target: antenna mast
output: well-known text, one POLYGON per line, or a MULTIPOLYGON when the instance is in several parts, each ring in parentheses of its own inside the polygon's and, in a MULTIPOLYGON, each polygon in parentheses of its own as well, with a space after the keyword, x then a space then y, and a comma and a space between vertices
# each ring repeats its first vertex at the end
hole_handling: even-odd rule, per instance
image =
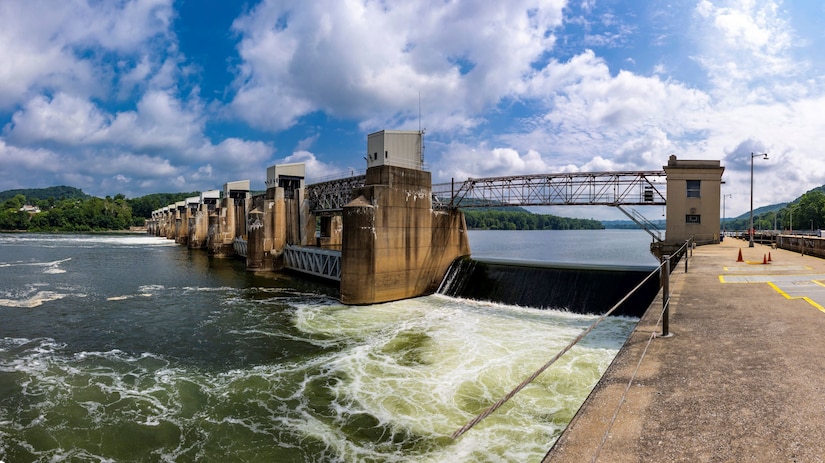
POLYGON ((420 143, 420 165, 423 170, 424 164, 424 131, 422 128, 422 122, 421 99, 421 93, 419 89, 418 96, 418 107, 420 143))

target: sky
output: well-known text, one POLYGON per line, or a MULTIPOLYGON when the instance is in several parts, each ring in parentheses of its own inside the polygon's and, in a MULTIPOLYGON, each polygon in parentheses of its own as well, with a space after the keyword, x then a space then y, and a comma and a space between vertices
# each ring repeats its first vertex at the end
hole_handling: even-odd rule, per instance
MULTIPOLYGON (((435 183, 478 177, 544 173, 661 170, 672 153, 679 159, 718 159, 725 168, 723 191, 727 218, 749 211, 751 168, 753 162, 754 207, 790 201, 825 181, 825 1, 705 0, 512 0, 496 2, 485 0, 1 0, 0 5, 0 190, 68 185, 98 197, 221 189, 225 182, 249 179, 256 190, 264 190, 267 166, 305 161, 310 180, 366 167, 366 135, 383 129, 425 130, 425 163, 435 183), (769 159, 752 158, 751 153, 769 153, 769 159)), ((545 208, 558 215, 608 219, 625 217, 613 209, 545 208)))

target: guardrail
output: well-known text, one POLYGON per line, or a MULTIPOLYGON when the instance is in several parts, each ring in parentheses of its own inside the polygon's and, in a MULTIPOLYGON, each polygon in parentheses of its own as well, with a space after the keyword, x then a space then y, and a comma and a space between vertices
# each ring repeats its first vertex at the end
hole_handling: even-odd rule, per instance
POLYGON ((247 241, 240 237, 236 237, 233 241, 233 246, 235 254, 243 257, 247 257, 247 251, 248 245, 247 241))
POLYGON ((685 259, 685 272, 688 272, 688 259, 692 254, 694 244, 693 239, 689 239, 672 255, 664 256, 660 265, 654 270, 626 295, 573 340, 558 353, 515 388, 472 420, 454 432, 451 436, 455 440, 485 418, 489 416, 523 389, 579 342, 608 316, 622 305, 631 295, 637 291, 651 278, 659 273, 662 290, 663 309, 660 317, 663 327, 662 334, 653 333, 648 341, 649 342, 656 337, 669 337, 669 307, 670 299, 669 276, 671 269, 671 260, 685 259))
POLYGON ((336 281, 340 281, 341 277, 341 251, 312 247, 306 247, 287 245, 284 250, 284 266, 289 269, 336 281))

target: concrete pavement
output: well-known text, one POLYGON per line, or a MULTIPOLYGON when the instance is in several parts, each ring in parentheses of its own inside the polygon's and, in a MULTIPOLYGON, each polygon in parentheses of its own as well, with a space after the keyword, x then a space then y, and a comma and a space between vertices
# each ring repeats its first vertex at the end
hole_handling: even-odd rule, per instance
POLYGON ((728 238, 721 244, 696 247, 685 274, 683 262, 674 269, 671 278, 670 338, 655 337, 660 332, 661 294, 651 306, 606 373, 544 460, 548 462, 637 462, 660 461, 707 462, 825 462, 825 272, 825 260, 760 245, 749 249, 747 242, 728 238), (740 249, 745 262, 736 262, 740 249), (770 252, 771 263, 762 264, 770 252))

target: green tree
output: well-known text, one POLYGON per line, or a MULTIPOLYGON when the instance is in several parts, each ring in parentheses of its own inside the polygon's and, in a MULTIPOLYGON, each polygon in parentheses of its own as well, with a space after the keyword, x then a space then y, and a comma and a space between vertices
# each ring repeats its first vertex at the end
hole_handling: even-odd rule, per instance
POLYGON ((22 206, 26 204, 26 198, 23 194, 18 194, 4 201, 2 208, 4 210, 11 209, 15 210, 19 210, 22 206))

